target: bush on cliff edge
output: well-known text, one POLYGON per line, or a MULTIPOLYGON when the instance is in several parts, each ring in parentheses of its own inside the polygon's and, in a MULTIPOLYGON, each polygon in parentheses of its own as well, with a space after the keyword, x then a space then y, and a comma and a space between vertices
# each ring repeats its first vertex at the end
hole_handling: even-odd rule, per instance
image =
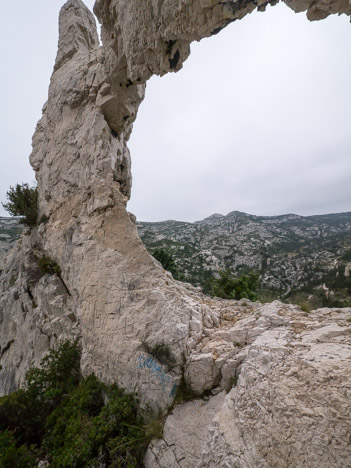
POLYGON ((4 209, 14 216, 23 216, 23 223, 28 226, 35 226, 37 222, 38 212, 38 192, 36 187, 29 187, 29 185, 23 182, 22 185, 17 184, 15 187, 11 187, 7 193, 8 203, 2 203, 4 209))
POLYGON ((43 360, 40 368, 34 368, 27 373, 24 388, 0 399, 0 468, 37 468, 39 460, 44 460, 52 468, 77 468, 110 467, 133 468, 141 466, 142 458, 150 439, 147 427, 137 410, 137 401, 134 395, 128 393, 114 385, 105 385, 92 375, 83 380, 79 370, 80 355, 77 345, 66 342, 61 345, 58 350, 50 352, 43 360))

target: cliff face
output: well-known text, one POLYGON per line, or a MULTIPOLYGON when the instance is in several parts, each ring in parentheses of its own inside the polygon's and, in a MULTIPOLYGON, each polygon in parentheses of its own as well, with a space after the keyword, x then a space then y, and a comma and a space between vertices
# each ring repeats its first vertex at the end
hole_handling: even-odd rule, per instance
MULTIPOLYGON (((266 306, 212 300, 176 282, 150 257, 138 236, 133 217, 125 211, 131 185, 130 158, 127 143, 145 88, 145 83, 150 76, 179 70, 189 54, 189 43, 215 33, 230 22, 243 17, 258 5, 264 9, 265 2, 202 0, 97 0, 94 10, 102 24, 102 47, 98 41, 94 17, 80 0, 69 0, 61 9, 59 47, 47 101, 33 138, 33 151, 30 159, 38 181, 40 217, 45 214, 49 220, 30 232, 26 231, 9 257, 2 273, 0 286, 1 392, 9 392, 20 384, 29 365, 38 364, 44 353, 62 339, 79 337, 82 344, 82 369, 85 374, 92 372, 105 381, 115 381, 131 390, 139 391, 142 403, 165 409, 173 400, 182 376, 196 394, 208 393, 208 404, 197 401, 189 403, 199 435, 190 448, 184 432, 174 430, 182 423, 182 404, 167 420, 166 429, 168 436, 151 447, 145 461, 146 466, 235 466, 346 466, 351 460, 347 430, 350 387, 350 310, 317 312, 310 316, 278 303, 266 306), (44 274, 38 269, 38 259, 47 255, 60 265, 61 276, 44 274), (171 363, 151 351, 158 344, 171 351, 171 363), (238 378, 237 387, 229 389, 238 378), (224 400, 225 389, 230 390, 224 400)), ((336 12, 351 14, 348 1, 299 1, 288 3, 296 12, 307 8, 310 19, 319 19, 336 12)))

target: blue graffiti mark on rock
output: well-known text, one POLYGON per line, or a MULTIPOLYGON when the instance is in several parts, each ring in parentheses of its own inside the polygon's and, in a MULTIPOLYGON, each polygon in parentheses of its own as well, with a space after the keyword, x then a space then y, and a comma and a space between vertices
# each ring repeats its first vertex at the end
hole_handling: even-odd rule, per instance
POLYGON ((148 369, 151 374, 160 380, 161 386, 163 391, 167 392, 167 387, 171 386, 171 390, 169 392, 169 397, 174 397, 176 393, 177 387, 170 375, 166 374, 163 369, 161 364, 157 360, 150 356, 142 354, 138 356, 138 362, 137 367, 140 369, 148 369))
POLYGON ((169 394, 170 397, 174 397, 176 396, 177 388, 178 388, 177 384, 173 384, 172 388, 169 394))

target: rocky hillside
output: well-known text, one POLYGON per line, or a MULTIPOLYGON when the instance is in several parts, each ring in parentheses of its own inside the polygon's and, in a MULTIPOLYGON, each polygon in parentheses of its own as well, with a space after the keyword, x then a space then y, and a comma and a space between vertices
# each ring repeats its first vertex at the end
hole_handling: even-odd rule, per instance
POLYGON ((340 305, 351 300, 351 212, 345 213, 305 217, 292 214, 270 217, 256 216, 234 211, 225 216, 215 214, 201 221, 193 223, 170 221, 154 223, 142 222, 138 224, 138 232, 150 252, 159 247, 165 249, 173 254, 177 266, 189 282, 204 287, 211 276, 220 270, 229 269, 236 275, 250 271, 259 272, 262 294, 299 301, 309 299, 315 306, 340 305))
MULTIPOLYGON (((218 271, 228 269, 237 275, 251 271, 259 273, 260 277, 261 296, 271 298, 282 298, 295 302, 309 300, 313 307, 349 305, 351 300, 351 212, 345 213, 305 217, 292 214, 269 217, 260 217, 234 211, 225 216, 216 214, 195 223, 168 221, 155 223, 143 222, 138 223, 139 234, 149 251, 161 248, 171 252, 179 270, 190 283, 206 289, 206 283, 218 271)), ((1 217, 0 222, 0 270, 4 257, 22 232, 23 226, 18 218, 9 218, 1 217)))
POLYGON ((3 260, 7 253, 11 248, 16 240, 18 240, 20 236, 23 229, 23 226, 18 218, 14 218, 0 217, 0 271, 2 268, 3 260))

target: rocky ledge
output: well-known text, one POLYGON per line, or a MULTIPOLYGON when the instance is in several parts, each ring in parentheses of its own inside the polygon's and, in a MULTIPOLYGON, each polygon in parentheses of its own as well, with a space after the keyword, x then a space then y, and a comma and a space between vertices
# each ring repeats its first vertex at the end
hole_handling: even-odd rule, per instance
POLYGON ((295 306, 284 305, 279 302, 263 305, 241 301, 236 304, 223 304, 218 327, 205 329, 200 340, 189 357, 186 371, 192 383, 192 390, 199 393, 212 389, 203 399, 196 399, 176 407, 166 420, 163 440, 156 441, 150 446, 146 459, 146 466, 167 468, 172 466, 187 467, 310 467, 346 467, 350 459, 350 408, 349 401, 351 380, 350 376, 351 342, 351 309, 320 309, 310 314, 304 313, 295 306))

